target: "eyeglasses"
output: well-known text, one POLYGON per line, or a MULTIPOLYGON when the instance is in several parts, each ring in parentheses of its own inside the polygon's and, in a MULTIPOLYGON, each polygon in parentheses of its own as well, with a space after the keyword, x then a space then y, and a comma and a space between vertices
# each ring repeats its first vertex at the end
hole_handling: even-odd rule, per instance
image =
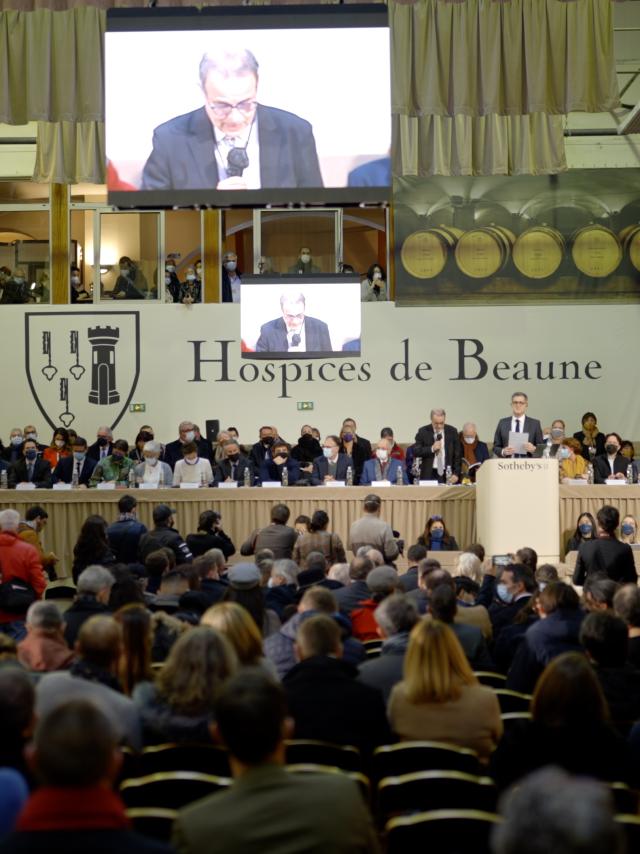
POLYGON ((217 102, 209 103, 208 107, 216 116, 224 118, 228 117, 234 109, 245 115, 251 114, 257 105, 257 101, 252 99, 248 99, 235 104, 231 104, 224 102, 217 102))

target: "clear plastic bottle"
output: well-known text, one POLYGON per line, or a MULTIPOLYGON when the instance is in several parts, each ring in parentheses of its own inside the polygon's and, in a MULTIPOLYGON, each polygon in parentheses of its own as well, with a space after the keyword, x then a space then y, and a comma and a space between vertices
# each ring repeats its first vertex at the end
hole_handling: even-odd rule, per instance
POLYGON ((447 465, 445 472, 445 481, 447 485, 451 485, 452 474, 452 470, 451 466, 447 465))
POLYGON ((543 458, 545 459, 549 459, 550 457, 550 447, 547 443, 543 451, 543 458))
POLYGON ((420 486, 420 476, 422 464, 422 457, 415 457, 411 469, 412 479, 415 486, 420 486))
POLYGON ((131 467, 128 474, 128 486, 131 490, 136 488, 136 479, 134 469, 135 468, 131 467))
POLYGON ((590 461, 587 466, 587 482, 589 485, 593 485, 594 481, 594 470, 593 465, 590 461))
POLYGON ((404 483, 403 474, 403 468, 400 462, 396 471, 396 485, 401 487, 404 483))
POLYGON ((248 465, 246 465, 244 471, 243 482, 245 487, 250 487, 251 485, 251 473, 250 469, 248 465))
POLYGON ((159 476, 158 481, 158 488, 162 488, 165 486, 164 479, 164 471, 162 466, 160 466, 159 476))
POLYGON ((207 482, 206 477, 204 471, 201 472, 200 483, 200 487, 203 488, 207 486, 207 482))
MULTIPOLYGON (((79 482, 78 471, 75 464, 72 470, 71 485, 72 489, 78 488, 79 482)), ((5 472, 1 473, 6 476, 5 472)))
POLYGON ((627 484, 633 484, 634 482, 634 475, 633 466, 630 462, 627 467, 626 472, 626 480, 627 484))
POLYGON ((346 486, 353 486, 353 470, 351 466, 348 466, 346 472, 346 486))
POLYGON ((287 466, 285 465, 282 470, 281 477, 282 486, 286 488, 289 484, 289 478, 287 466))
POLYGON ((8 489, 8 479, 7 470, 3 469, 0 473, 0 489, 4 489, 4 490, 8 489))

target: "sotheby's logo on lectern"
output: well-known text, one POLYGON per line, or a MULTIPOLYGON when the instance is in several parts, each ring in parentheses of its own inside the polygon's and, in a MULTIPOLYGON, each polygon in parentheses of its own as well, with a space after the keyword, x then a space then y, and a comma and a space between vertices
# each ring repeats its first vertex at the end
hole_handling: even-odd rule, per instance
POLYGON ((109 312, 89 311, 29 312, 25 314, 25 364, 28 381, 37 405, 53 430, 60 424, 70 428, 86 418, 115 428, 125 412, 137 385, 140 369, 140 320, 138 311, 109 312))

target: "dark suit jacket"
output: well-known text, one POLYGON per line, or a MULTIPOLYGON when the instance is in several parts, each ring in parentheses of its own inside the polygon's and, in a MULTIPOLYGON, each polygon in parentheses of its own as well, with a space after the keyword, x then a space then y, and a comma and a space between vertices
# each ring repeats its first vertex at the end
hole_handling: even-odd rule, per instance
MULTIPOLYGON (((328 460, 323 456, 319 456, 314 460, 311 478, 312 485, 320 485, 324 482, 324 478, 328 473, 328 460)), ((348 467, 351 466, 353 471, 353 462, 350 456, 342 453, 338 453, 335 479, 341 481, 346 480, 346 472, 348 467)))
MULTIPOLYGON (((214 150, 214 134, 213 127, 203 107, 189 113, 178 116, 158 126, 153 133, 153 149, 144 167, 142 179, 142 190, 166 189, 215 189, 219 179, 214 150)), ((276 108, 259 105, 257 111, 260 158, 261 188, 316 187, 323 186, 312 127, 307 121, 293 114, 276 108)))
MULTIPOLYGON (((611 475, 611 471, 607 454, 605 454, 595 457, 593 461, 594 473, 594 483, 599 484, 603 484, 611 475)), ((622 454, 617 454, 614 460, 614 474, 622 473, 626 476, 627 467, 630 461, 622 454)))
MULTIPOLYGON (((278 318, 261 325, 260 336, 256 345, 256 352, 288 352, 288 346, 286 326, 282 318, 278 318)), ((306 352, 331 352, 332 348, 328 325, 324 322, 306 315, 304 323, 304 329, 306 344, 306 352)))
MULTIPOLYGON (((65 483, 71 483, 72 479, 73 470, 76 460, 72 457, 60 458, 53 472, 53 483, 61 481, 65 483)), ((79 483, 89 485, 89 480, 94 469, 97 464, 96 460, 92 459, 87 456, 83 462, 80 472, 79 483)))
MULTIPOLYGON (((96 461, 100 461, 101 455, 100 457, 101 448, 97 441, 88 446, 87 453, 87 457, 96 461)), ((110 443, 106 446, 107 450, 106 456, 111 455, 113 447, 113 443, 110 443)))
MULTIPOLYGON (((282 472, 285 466, 277 464, 272 460, 266 460, 260 468, 259 473, 261 481, 280 481, 282 477, 282 472)), ((293 485, 299 481, 301 476, 300 465, 298 461, 289 457, 286 462, 286 467, 288 472, 288 481, 289 485, 293 485)))
MULTIPOLYGON (((414 457, 422 457, 421 479, 432 479, 436 462, 432 447, 436 440, 433 426, 429 424, 420 428, 416 435, 413 449, 414 457)), ((443 431, 445 450, 445 466, 451 466, 452 472, 460 479, 461 471, 461 449, 458 431, 452 426, 445 423, 443 431)), ((444 473, 441 480, 445 479, 444 473)))
MULTIPOLYGON (((236 465, 236 480, 240 486, 244 485, 244 479, 245 471, 248 467, 250 474, 250 484, 254 485, 254 474, 252 465, 250 461, 246 456, 240 455, 236 465)), ((214 485, 218 485, 221 481, 225 481, 231 474, 232 463, 229 460, 223 459, 216 464, 214 468, 214 485)))
MULTIPOLYGON (((493 449, 494 456, 502 457, 502 450, 509 445, 509 434, 511 431, 512 416, 500 419, 497 425, 494 438, 493 449)), ((538 420, 525 416, 523 430, 520 432, 527 433, 529 437, 528 441, 534 445, 538 445, 542 444, 544 440, 541 426, 538 420)), ((527 456, 533 456, 529 452, 527 456)))
MULTIPOLYGON (((357 435, 353 442, 350 456, 352 457, 354 470, 354 485, 358 485, 360 477, 364 464, 372 455, 372 450, 371 443, 366 439, 357 435)), ((341 441, 340 448, 340 453, 347 453, 345 444, 341 441)))
MULTIPOLYGON (((38 488, 51 488, 52 484, 50 463, 40 458, 39 458, 35 460, 32 480, 38 488)), ((15 488, 17 483, 28 481, 26 460, 23 459, 17 461, 10 466, 8 476, 8 483, 10 488, 15 488)))
POLYGON ((615 538, 602 537, 591 540, 585 541, 580 545, 573 576, 573 582, 577 585, 583 585, 587 576, 594 574, 604 574, 616 582, 625 583, 629 582, 635 584, 637 580, 637 573, 635 567, 632 548, 627 544, 621 542, 615 538))

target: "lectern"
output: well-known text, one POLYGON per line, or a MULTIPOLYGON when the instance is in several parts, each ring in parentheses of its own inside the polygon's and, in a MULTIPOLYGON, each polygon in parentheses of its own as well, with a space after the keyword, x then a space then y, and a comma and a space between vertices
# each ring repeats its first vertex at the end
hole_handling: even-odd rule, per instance
POLYGON ((485 547, 487 555, 511 553, 524 546, 533 547, 538 555, 538 563, 557 562, 559 558, 559 481, 558 460, 551 458, 505 458, 488 460, 480 467, 476 480, 476 510, 478 539, 485 547))

